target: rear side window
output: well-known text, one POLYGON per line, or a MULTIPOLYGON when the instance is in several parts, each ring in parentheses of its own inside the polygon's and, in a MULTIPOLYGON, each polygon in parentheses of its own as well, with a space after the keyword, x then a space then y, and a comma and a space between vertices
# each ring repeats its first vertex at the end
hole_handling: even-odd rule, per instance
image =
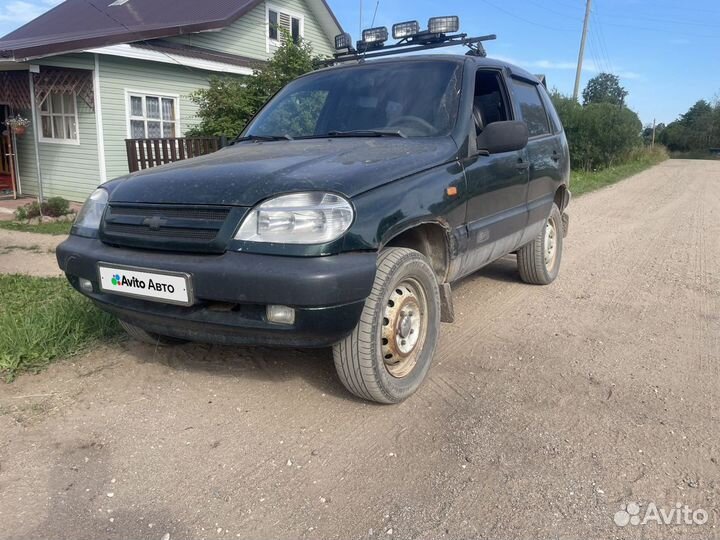
POLYGON ((536 85, 527 83, 521 81, 513 80, 514 95, 520 108, 522 118, 527 124, 530 137, 540 136, 545 135, 550 133, 550 129, 547 114, 536 85))
POLYGON ((552 103, 552 101, 546 89, 542 86, 538 86, 550 120, 554 133, 561 133, 563 129, 562 123, 552 103))

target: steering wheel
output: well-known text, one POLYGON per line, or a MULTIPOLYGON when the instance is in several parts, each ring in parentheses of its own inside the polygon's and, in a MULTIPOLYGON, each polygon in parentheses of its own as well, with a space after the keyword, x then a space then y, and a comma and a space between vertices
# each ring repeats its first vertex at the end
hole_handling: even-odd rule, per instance
POLYGON ((421 129, 426 131, 430 134, 437 132, 436 128, 431 124, 425 120, 419 117, 410 115, 404 115, 394 119, 387 127, 395 127, 401 125, 416 124, 414 125, 423 128, 421 129))

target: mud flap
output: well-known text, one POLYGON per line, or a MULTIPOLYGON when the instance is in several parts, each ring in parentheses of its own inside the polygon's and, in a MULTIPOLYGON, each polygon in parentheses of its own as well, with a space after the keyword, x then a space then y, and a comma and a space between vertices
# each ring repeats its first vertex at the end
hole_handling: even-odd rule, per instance
POLYGON ((563 213, 562 216, 563 234, 563 238, 567 237, 569 230, 570 221, 570 217, 567 213, 563 213))
POLYGON ((441 302, 441 323, 453 323, 455 319, 451 287, 450 283, 442 283, 439 287, 440 298, 441 302))

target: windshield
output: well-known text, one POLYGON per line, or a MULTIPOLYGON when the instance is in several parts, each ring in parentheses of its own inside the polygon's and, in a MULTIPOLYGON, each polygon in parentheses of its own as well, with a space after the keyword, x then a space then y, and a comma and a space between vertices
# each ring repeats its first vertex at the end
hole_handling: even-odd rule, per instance
POLYGON ((458 111, 461 73, 461 65, 450 61, 417 61, 404 63, 390 63, 324 71, 304 77, 290 83, 264 108, 244 132, 245 137, 307 138, 338 135, 381 135, 390 134, 408 137, 428 137, 449 135, 455 124, 458 111))

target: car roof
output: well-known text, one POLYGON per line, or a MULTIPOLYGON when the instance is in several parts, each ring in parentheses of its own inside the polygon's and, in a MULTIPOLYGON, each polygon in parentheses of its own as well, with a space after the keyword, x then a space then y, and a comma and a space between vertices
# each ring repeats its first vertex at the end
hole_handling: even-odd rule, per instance
POLYGON ((421 61, 454 62, 459 64, 463 64, 468 61, 472 62, 479 68, 506 70, 514 76, 536 84, 541 84, 540 79, 526 70, 510 63, 501 60, 479 56, 452 54, 427 54, 407 55, 399 54, 380 58, 370 58, 365 61, 348 61, 341 63, 319 70, 320 71, 326 71, 356 67, 361 66, 406 63, 410 62, 421 61))

